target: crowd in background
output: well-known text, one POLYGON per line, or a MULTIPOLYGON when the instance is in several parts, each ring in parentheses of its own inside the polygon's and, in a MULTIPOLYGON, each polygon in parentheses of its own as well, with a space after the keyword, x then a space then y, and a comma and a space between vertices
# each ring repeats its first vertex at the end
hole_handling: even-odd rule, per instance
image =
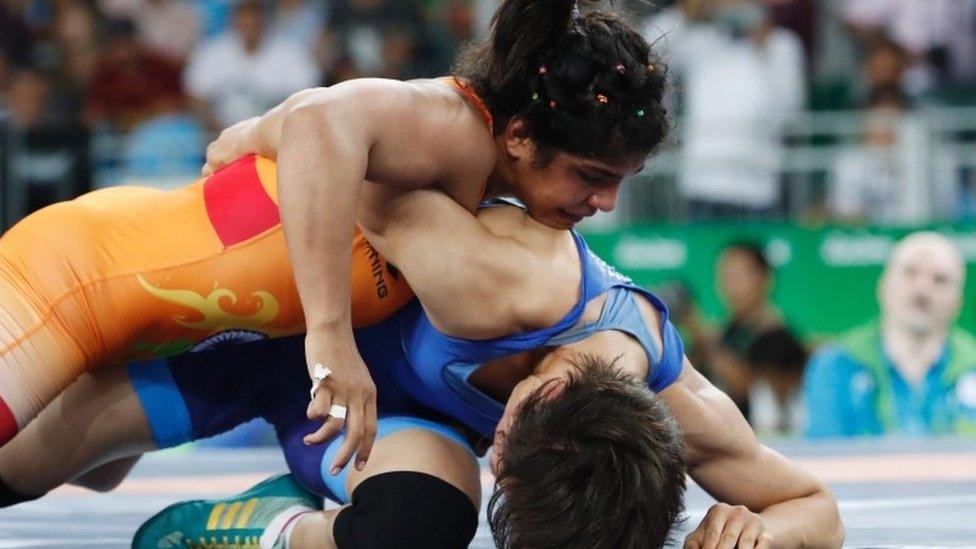
MULTIPOLYGON (((198 171, 206 143, 219 129, 267 110, 297 90, 365 76, 405 79, 448 74, 457 49, 485 32, 497 0, 0 0, 0 133, 6 132, 8 179, 18 189, 0 206, 20 214, 101 186, 138 182, 162 186, 188 183, 198 171)), ((675 201, 659 201, 646 188, 633 191, 620 209, 640 209, 643 219, 739 220, 792 218, 891 223, 905 221, 904 150, 915 147, 909 115, 938 107, 976 106, 976 0, 657 0, 620 2, 667 64, 675 84, 668 105, 679 121, 673 152, 675 201), (836 145, 813 181, 815 199, 791 209, 787 151, 799 139, 785 129, 809 111, 843 111, 856 129, 839 138, 811 132, 801 139, 817 145, 836 145)), ((710 332, 695 320, 692 308, 675 307, 683 323, 691 357, 727 390, 747 416, 758 385, 767 387, 767 428, 787 432, 797 429, 801 381, 809 353, 768 299, 773 272, 758 246, 744 242, 728 248, 719 261, 717 285, 727 307, 728 324, 710 332)), ((944 219, 962 219, 976 215, 976 166, 956 162, 948 150, 934 146, 927 172, 934 210, 944 219)), ((950 131, 952 143, 976 147, 976 126, 950 131)))
MULTIPOLYGON (((10 175, 24 188, 20 213, 100 186, 136 182, 165 186, 183 183, 194 173, 207 140, 220 128, 262 112, 298 89, 369 75, 402 79, 447 74, 458 47, 484 33, 497 0, 0 0, 0 110, 5 110, 16 140, 10 175)), ((905 167, 897 143, 904 138, 902 115, 932 105, 976 105, 976 0, 633 0, 614 4, 630 16, 670 66, 675 85, 669 106, 681 121, 673 200, 636 200, 628 206, 640 219, 653 218, 666 202, 665 219, 820 218, 893 222, 903 219, 906 206, 899 190, 905 167), (783 133, 790 121, 807 110, 862 109, 866 116, 851 116, 859 128, 804 187, 814 195, 799 207, 788 207, 792 166, 784 162, 784 147, 797 139, 783 133)), ((933 211, 949 219, 973 215, 973 169, 936 152, 932 170, 940 181, 933 211)), ((952 136, 971 143, 976 128, 952 136)))

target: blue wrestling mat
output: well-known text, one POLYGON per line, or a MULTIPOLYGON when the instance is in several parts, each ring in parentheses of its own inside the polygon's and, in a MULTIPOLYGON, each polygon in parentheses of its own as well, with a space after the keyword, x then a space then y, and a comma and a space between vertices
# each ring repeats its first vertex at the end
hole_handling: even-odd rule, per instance
MULTIPOLYGON (((826 481, 840 499, 850 547, 976 547, 976 441, 944 440, 891 440, 817 444, 784 441, 771 445, 826 481)), ((226 496, 284 469, 284 462, 276 450, 207 450, 203 451, 159 453, 143 459, 126 482, 114 493, 96 494, 72 488, 63 488, 43 499, 0 512, 0 548, 20 548, 127 547, 132 534, 144 519, 171 502, 184 499, 226 496)), ((687 495, 687 521, 676 537, 680 539, 698 524, 712 500, 695 486, 687 495)), ((492 547, 484 518, 472 548, 492 547)), ((485 485, 489 486, 490 476, 484 471, 485 485)))

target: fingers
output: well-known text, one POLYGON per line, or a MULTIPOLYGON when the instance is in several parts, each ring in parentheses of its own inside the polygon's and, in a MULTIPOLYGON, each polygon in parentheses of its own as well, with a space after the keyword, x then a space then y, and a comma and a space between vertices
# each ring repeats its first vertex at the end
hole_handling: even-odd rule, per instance
POLYGON ((736 545, 736 549, 751 549, 759 547, 768 547, 768 544, 764 546, 759 544, 761 536, 768 541, 769 537, 763 533, 762 523, 753 523, 746 526, 740 535, 738 544, 736 545))
POLYGON ((765 532, 761 517, 743 506, 732 506, 721 503, 713 506, 709 510, 702 522, 686 539, 684 545, 684 549, 751 549, 761 547, 769 547, 771 539, 765 532))
POLYGON ((333 401, 333 396, 331 391, 325 386, 321 386, 316 392, 315 398, 310 403, 307 410, 307 417, 312 420, 325 420, 323 426, 313 433, 307 435, 303 438, 303 442, 308 445, 324 443, 334 437, 342 430, 343 420, 329 415, 329 410, 333 401))
POLYGON ((364 467, 376 433, 376 415, 374 402, 375 388, 371 382, 365 390, 355 392, 348 405, 348 413, 346 421, 345 439, 333 462, 331 470, 335 471, 343 469, 355 453, 359 453, 356 465, 357 469, 364 467), (366 444, 367 452, 365 453, 358 452, 366 444))
POLYGON ((369 458, 377 433, 377 411, 375 398, 368 398, 365 403, 363 434, 358 447, 357 452, 356 468, 361 471, 365 466, 366 462, 369 458))
POLYGON ((344 440, 333 461, 330 471, 334 475, 345 467, 363 437, 364 429, 363 406, 360 402, 358 406, 352 403, 347 413, 345 436, 344 440))

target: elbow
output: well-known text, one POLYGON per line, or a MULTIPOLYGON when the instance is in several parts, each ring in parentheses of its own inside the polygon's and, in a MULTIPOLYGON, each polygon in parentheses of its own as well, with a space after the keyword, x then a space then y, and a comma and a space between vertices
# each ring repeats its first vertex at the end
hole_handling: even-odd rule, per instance
POLYGON ((822 537, 815 542, 808 545, 814 547, 828 549, 836 549, 842 547, 846 536, 846 532, 839 509, 838 502, 831 492, 826 487, 822 487, 820 493, 820 497, 823 503, 824 509, 824 519, 820 533, 822 537))
POLYGON ((283 145, 289 142, 296 143, 307 143, 309 139, 320 138, 322 133, 327 127, 325 123, 328 117, 327 113, 330 108, 328 100, 312 103, 301 103, 286 110, 281 129, 281 141, 283 145))

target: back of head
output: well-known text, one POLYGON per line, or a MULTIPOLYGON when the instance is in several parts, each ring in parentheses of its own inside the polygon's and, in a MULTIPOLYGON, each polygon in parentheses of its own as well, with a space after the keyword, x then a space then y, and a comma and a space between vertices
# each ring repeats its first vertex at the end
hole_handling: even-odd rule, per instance
POLYGON ((647 388, 613 369, 612 364, 593 357, 585 357, 559 397, 547 398, 546 385, 524 401, 507 435, 493 495, 488 506, 489 521, 497 546, 507 548, 548 548, 625 549, 663 546, 683 507, 685 472, 682 441, 677 427, 666 408, 647 388))
POLYGON ((598 158, 609 158, 632 153, 649 153, 666 137, 668 126, 662 100, 665 82, 665 66, 651 56, 650 47, 642 36, 616 15, 600 11, 579 12, 578 4, 572 0, 505 0, 494 16, 490 37, 485 42, 474 46, 460 58, 454 73, 469 80, 486 102, 495 120, 496 131, 502 132, 510 119, 517 117, 527 122, 533 139, 541 148, 598 158))

